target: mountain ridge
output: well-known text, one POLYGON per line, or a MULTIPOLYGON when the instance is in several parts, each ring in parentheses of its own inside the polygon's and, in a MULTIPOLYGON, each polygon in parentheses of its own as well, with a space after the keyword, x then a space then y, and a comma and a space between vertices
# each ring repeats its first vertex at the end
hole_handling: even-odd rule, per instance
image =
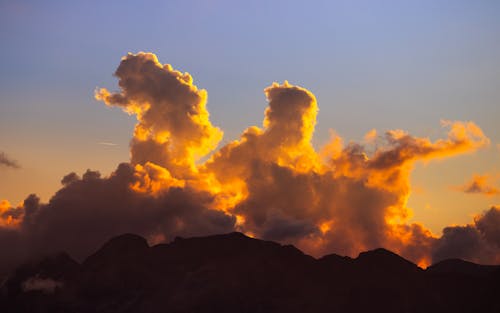
POLYGON ((356 259, 332 254, 316 259, 291 246, 248 237, 240 233, 234 232, 226 234, 186 238, 178 237, 169 243, 149 246, 144 238, 131 233, 113 237, 79 264, 65 253, 21 266, 6 279, 0 288, 0 312, 7 312, 367 312, 500 312, 500 266, 480 265, 460 260, 448 260, 437 263, 425 270, 389 250, 381 248, 360 253, 356 259))

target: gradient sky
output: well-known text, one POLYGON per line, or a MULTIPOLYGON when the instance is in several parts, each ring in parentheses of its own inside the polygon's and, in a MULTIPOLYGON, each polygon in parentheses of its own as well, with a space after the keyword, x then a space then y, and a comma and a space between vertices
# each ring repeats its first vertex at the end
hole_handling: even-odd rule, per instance
POLYGON ((117 90, 116 79, 112 76, 122 56, 129 52, 152 51, 160 60, 192 75, 196 85, 209 91, 208 107, 212 122, 226 132, 222 144, 234 139, 249 125, 261 125, 266 102, 263 89, 272 83, 286 80, 309 89, 316 95, 320 111, 314 139, 315 146, 319 147, 328 141, 330 128, 349 140, 360 141, 368 130, 404 129, 414 135, 434 139, 443 137, 440 119, 474 121, 491 140, 490 146, 474 153, 417 165, 412 175, 412 194, 408 203, 414 214, 412 220, 422 222, 438 235, 445 225, 470 223, 472 216, 500 203, 500 197, 466 193, 456 190, 477 174, 490 174, 490 184, 500 187, 500 2, 492 1, 149 1, 132 3, 121 1, 0 1, 0 151, 18 162, 21 168, 0 167, 0 198, 16 204, 33 192, 46 201, 60 186, 59 180, 70 171, 81 173, 89 168, 108 174, 121 162, 129 159, 128 143, 136 120, 93 99, 96 86, 117 90))

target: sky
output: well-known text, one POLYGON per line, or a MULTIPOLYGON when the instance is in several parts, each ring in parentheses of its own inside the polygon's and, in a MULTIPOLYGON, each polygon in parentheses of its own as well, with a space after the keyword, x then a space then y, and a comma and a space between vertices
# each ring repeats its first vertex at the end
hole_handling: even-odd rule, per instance
MULTIPOLYGON (((500 55, 500 3, 493 1, 207 1, 18 1, 0 0, 0 198, 10 202, 4 207, 27 207, 23 202, 33 192, 46 204, 61 187, 61 179, 72 171, 81 176, 89 169, 100 172, 105 177, 115 172, 119 163, 144 164, 151 159, 138 157, 135 163, 132 136, 138 117, 121 112, 127 106, 94 94, 101 88, 119 93, 118 78, 113 75, 126 53, 152 52, 160 64, 171 64, 174 69, 192 76, 194 85, 208 92, 206 107, 210 115, 210 127, 218 128, 225 134, 217 142, 193 162, 201 166, 253 125, 261 128, 269 98, 263 91, 275 82, 303 88, 313 95, 319 109, 311 145, 319 156, 338 134, 347 148, 350 142, 372 143, 366 154, 376 151, 386 131, 400 129, 417 138, 427 138, 440 150, 438 140, 457 141, 447 132, 455 126, 467 128, 467 141, 476 135, 475 126, 482 132, 469 148, 432 157, 423 154, 404 171, 409 187, 401 191, 405 197, 405 222, 422 224, 437 238, 447 226, 467 225, 500 203, 500 55), (378 132, 374 138, 364 135, 374 129, 378 132)), ((266 232, 254 225, 256 236, 266 232)), ((393 141, 401 139, 393 133, 393 141)), ((164 165, 172 174, 176 171, 164 165)))

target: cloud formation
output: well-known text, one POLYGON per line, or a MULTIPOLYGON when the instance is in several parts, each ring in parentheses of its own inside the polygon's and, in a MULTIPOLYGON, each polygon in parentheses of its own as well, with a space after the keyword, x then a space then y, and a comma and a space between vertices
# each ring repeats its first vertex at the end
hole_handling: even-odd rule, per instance
POLYGON ((5 154, 5 153, 0 151, 0 166, 3 166, 12 168, 16 169, 20 168, 20 166, 17 161, 12 159, 5 154))
POLYGON ((459 187, 459 191, 460 190, 466 193, 477 194, 482 194, 487 196, 491 196, 500 195, 500 189, 493 186, 490 182, 490 177, 487 175, 479 175, 475 174, 469 182, 464 185, 459 187))
POLYGON ((411 189, 409 177, 415 162, 449 157, 474 151, 489 144, 489 140, 474 122, 442 121, 446 134, 436 141, 411 135, 401 130, 390 130, 380 135, 375 129, 368 133, 364 144, 344 142, 333 130, 330 142, 317 152, 311 144, 318 108, 316 98, 310 91, 286 82, 282 84, 274 83, 264 90, 269 104, 265 111, 262 126, 250 126, 239 138, 215 151, 223 132, 211 123, 206 105, 207 93, 194 85, 192 77, 160 63, 154 54, 142 53, 125 55, 116 72, 120 91, 111 92, 103 88, 96 91, 96 99, 136 116, 137 122, 130 145, 131 163, 123 163, 108 177, 102 177, 98 172, 89 170, 81 176, 71 172, 61 180, 63 187, 46 203, 41 203, 36 195, 29 195, 21 206, 14 207, 4 201, 0 207, 0 246, 6 251, 2 266, 6 268, 20 260, 64 249, 77 258, 87 255, 104 240, 121 233, 131 232, 145 236, 152 242, 170 241, 174 236, 204 235, 238 230, 260 238, 295 244, 306 252, 317 256, 332 252, 353 256, 364 250, 385 247, 423 265, 454 254, 454 243, 478 241, 463 257, 487 263, 497 262, 500 249, 497 245, 483 245, 483 241, 494 242, 500 225, 495 213, 487 213, 464 231, 454 228, 446 229, 442 238, 437 238, 421 224, 407 222, 411 213, 406 205, 411 189))
POLYGON ((446 227, 443 231, 443 236, 437 240, 433 254, 433 260, 438 261, 447 258, 459 258, 481 263, 487 263, 496 264, 500 263, 500 207, 494 206, 487 211, 475 217, 474 223, 463 226, 454 226, 446 227))
POLYGON ((131 143, 131 164, 143 164, 151 162, 163 167, 177 176, 186 177, 196 171, 195 162, 200 158, 213 150, 222 138, 223 132, 212 125, 209 119, 209 114, 206 108, 207 94, 206 90, 199 90, 193 83, 192 77, 187 73, 182 73, 173 69, 169 64, 162 65, 153 53, 140 53, 138 54, 129 54, 123 58, 114 75, 119 79, 120 92, 112 93, 104 88, 98 90, 95 95, 96 99, 104 101, 106 105, 119 107, 129 114, 135 115, 138 121, 135 127, 134 136, 131 143))
POLYGON ((87 256, 106 239, 121 233, 132 232, 144 235, 153 242, 163 241, 178 236, 190 236, 231 232, 235 221, 233 217, 218 211, 208 209, 206 204, 212 199, 209 194, 189 188, 171 187, 152 195, 136 191, 131 187, 135 184, 143 184, 142 177, 138 176, 131 165, 125 163, 119 165, 112 175, 103 179, 98 172, 89 170, 80 177, 72 172, 62 179, 63 187, 44 205, 35 194, 28 196, 22 205, 16 208, 8 208, 8 203, 4 203, 0 216, 4 222, 0 230, 0 247, 3 247, 2 263, 14 264, 20 260, 55 252, 66 251, 75 257, 80 259, 87 256))

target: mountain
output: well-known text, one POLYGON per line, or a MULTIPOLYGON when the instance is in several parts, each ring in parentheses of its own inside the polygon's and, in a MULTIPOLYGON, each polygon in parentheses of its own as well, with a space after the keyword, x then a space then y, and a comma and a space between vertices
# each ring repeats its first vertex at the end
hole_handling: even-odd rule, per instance
POLYGON ((435 273, 447 274, 452 275, 464 275, 478 277, 483 277, 485 278, 498 272, 499 266, 487 265, 481 265, 459 259, 447 259, 449 260, 444 260, 433 265, 428 268, 427 271, 435 273))
POLYGON ((145 239, 137 235, 127 234, 113 238, 80 264, 63 253, 19 267, 3 282, 0 291, 0 312, 86 312, 138 313, 143 312, 256 312, 484 312, 500 312, 500 266, 483 266, 459 260, 443 261, 424 270, 407 260, 385 249, 378 249, 361 253, 357 258, 342 257, 334 254, 315 259, 292 246, 250 238, 240 233, 191 238, 176 238, 173 242, 149 247, 145 239))

